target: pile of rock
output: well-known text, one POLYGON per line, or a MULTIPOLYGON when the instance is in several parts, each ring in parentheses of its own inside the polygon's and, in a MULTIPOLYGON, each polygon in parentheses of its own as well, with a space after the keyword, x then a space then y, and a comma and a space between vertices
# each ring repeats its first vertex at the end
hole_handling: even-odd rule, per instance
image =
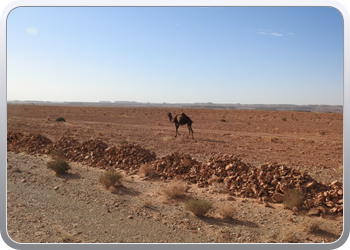
POLYGON ((230 194, 235 196, 255 198, 260 202, 282 202, 289 189, 299 188, 307 195, 303 207, 309 209, 312 214, 326 213, 343 213, 343 184, 337 180, 329 185, 319 183, 305 172, 276 163, 265 164, 258 167, 243 162, 234 155, 220 154, 213 156, 205 163, 200 162, 188 155, 175 152, 157 159, 156 154, 136 144, 127 144, 109 147, 106 143, 99 140, 89 140, 82 143, 73 138, 63 137, 54 143, 45 136, 38 134, 25 134, 18 132, 8 132, 7 141, 8 151, 20 152, 22 150, 28 153, 40 153, 49 154, 56 150, 62 150, 64 159, 102 168, 121 168, 130 173, 136 173, 141 164, 148 163, 159 176, 163 179, 181 178, 190 183, 196 184, 200 187, 207 187, 215 183, 222 183, 230 194))
POLYGON ((118 147, 116 146, 108 147, 104 152, 104 156, 97 165, 100 166, 114 166, 120 168, 128 168, 130 165, 134 168, 138 168, 142 164, 150 162, 156 160, 156 155, 155 153, 136 144, 124 144, 118 147))
POLYGON ((41 153, 45 152, 48 146, 52 144, 52 141, 46 137, 40 134, 26 134, 19 132, 14 132, 10 131, 9 133, 8 131, 7 142, 7 149, 10 151, 18 152, 22 149, 27 153, 33 154, 34 153, 41 153))
POLYGON ((135 144, 126 144, 118 147, 116 146, 109 147, 106 143, 97 139, 92 139, 81 143, 76 138, 63 137, 53 143, 50 139, 40 134, 24 134, 20 132, 13 132, 9 131, 7 138, 7 150, 17 152, 23 151, 29 153, 39 153, 50 154, 55 151, 60 150, 62 151, 62 157, 67 160, 89 165, 92 166, 97 166, 104 168, 109 166, 120 167, 125 167, 129 165, 136 165, 136 167, 141 164, 156 160, 156 154, 135 144))
POLYGON ((204 163, 199 162, 188 155, 176 153, 172 153, 161 158, 151 163, 152 168, 156 171, 158 175, 165 179, 181 178, 200 187, 207 187, 215 183, 223 183, 229 193, 234 196, 256 198, 261 202, 273 202, 278 203, 283 202, 289 189, 300 189, 307 195, 303 207, 308 209, 312 208, 320 213, 326 211, 333 213, 342 213, 343 209, 343 184, 337 181, 329 185, 325 185, 316 181, 305 172, 294 168, 290 168, 282 164, 273 163, 261 165, 257 167, 243 162, 234 155, 220 154, 211 157, 208 162, 204 163))
POLYGON ((80 144, 82 145, 77 145, 69 150, 65 149, 68 152, 66 154, 67 158, 72 160, 78 162, 92 166, 96 166, 96 165, 104 156, 104 152, 106 148, 109 148, 107 144, 99 140, 89 140, 82 143, 80 144))
POLYGON ((310 210, 309 214, 312 214, 317 215, 320 213, 325 214, 327 211, 334 214, 337 213, 342 214, 343 212, 343 183, 342 183, 338 181, 334 181, 323 191, 321 191, 317 190, 317 192, 313 194, 311 199, 307 199, 306 203, 306 207, 311 209, 310 210))
MULTIPOLYGON (((188 174, 191 170, 193 168, 197 169, 203 164, 194 159, 189 155, 185 154, 181 154, 176 152, 167 155, 163 157, 152 162, 151 165, 158 175, 165 179, 170 179, 178 177, 185 179, 188 174)), ((192 183, 197 183, 193 181, 192 183)))

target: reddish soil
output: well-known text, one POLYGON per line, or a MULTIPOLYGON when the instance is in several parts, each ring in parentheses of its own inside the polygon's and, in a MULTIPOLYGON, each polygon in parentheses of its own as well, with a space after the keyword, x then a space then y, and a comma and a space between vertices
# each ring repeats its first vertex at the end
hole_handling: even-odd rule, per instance
MULTIPOLYGON (((208 162, 212 156, 219 154, 234 155, 243 162, 257 167, 269 163, 283 164, 290 168, 295 168, 306 172, 318 182, 328 185, 334 181, 342 182, 343 152, 343 113, 319 113, 284 111, 232 110, 192 109, 83 107, 46 106, 36 105, 8 105, 7 122, 8 132, 19 132, 25 134, 39 134, 55 142, 64 137, 80 141, 99 140, 111 147, 117 145, 136 144, 155 153, 158 159, 173 153, 185 154, 200 162, 208 162), (167 112, 178 113, 185 112, 193 121, 194 139, 187 138, 188 131, 185 125, 179 128, 180 136, 175 138, 175 125, 168 120, 167 112), (65 122, 56 122, 58 116, 64 117, 65 122)), ((243 209, 251 209, 249 203, 256 204, 256 199, 246 199, 241 197, 227 198, 225 191, 220 197, 212 187, 199 188, 195 185, 190 185, 189 191, 192 195, 217 201, 217 206, 224 202, 235 202, 239 208, 236 224, 231 222, 227 224, 220 220, 219 226, 212 223, 211 218, 216 218, 213 213, 209 219, 199 220, 195 218, 190 219, 196 226, 175 228, 179 231, 201 228, 205 233, 201 236, 200 229, 196 230, 196 238, 187 238, 186 233, 179 238, 165 238, 164 234, 161 242, 288 242, 286 231, 283 237, 277 235, 278 230, 268 235, 264 233, 268 221, 283 228, 292 223, 290 230, 297 232, 292 238, 298 238, 297 242, 332 242, 341 236, 342 228, 342 214, 324 214, 319 219, 322 230, 315 234, 302 233, 300 223, 308 218, 307 211, 301 211, 296 215, 292 211, 283 209, 281 204, 273 204, 269 207, 261 205, 257 207, 254 214, 249 217, 243 209), (250 237, 241 237, 247 231, 250 237), (211 235, 211 239, 205 238, 204 235, 211 235), (326 232, 326 228, 331 229, 332 232, 326 232), (284 219, 278 218, 283 214, 284 219)), ((28 182, 26 177, 16 177, 26 171, 40 175, 51 175, 41 171, 37 172, 22 162, 31 162, 38 158, 46 158, 45 154, 36 154, 34 159, 18 151, 14 153, 9 151, 8 198, 13 206, 8 211, 15 219, 19 211, 26 212, 19 204, 21 195, 14 196, 15 188, 28 182), (25 160, 18 158, 22 157, 29 157, 25 160)), ((152 189, 157 194, 163 185, 169 185, 169 180, 143 180, 136 171, 127 175, 131 178, 141 200, 145 202, 153 196, 149 193, 152 189), (144 192, 140 186, 149 186, 148 192, 144 192)), ((185 219, 180 219, 184 212, 182 201, 159 201, 162 206, 161 219, 155 221, 163 220, 172 216, 175 224, 184 224, 185 219)), ((64 237, 54 239, 46 235, 41 237, 15 232, 19 220, 9 219, 8 226, 14 239, 20 242, 62 241, 64 237)), ((129 242, 160 242, 159 238, 144 238, 136 239, 125 233, 124 239, 114 240, 105 236, 94 236, 97 242, 129 242)), ((69 231, 67 238, 82 242, 91 242, 87 237, 83 237, 87 229, 73 233, 73 229, 64 229, 64 223, 57 232, 69 231)), ((137 205, 128 192, 119 203, 130 209, 137 205)), ((77 163, 75 174, 83 175, 81 169, 86 167, 77 163)), ((99 190, 101 197, 110 195, 107 191, 99 190)), ((82 188, 83 183, 77 182, 75 188, 82 188)), ((35 178, 35 182, 31 183, 33 190, 39 178, 35 178)), ((102 171, 97 167, 91 166, 92 171, 102 171)), ((96 178, 90 175, 83 178, 90 179, 96 178)), ((125 187, 131 186, 130 182, 126 182, 125 187)))

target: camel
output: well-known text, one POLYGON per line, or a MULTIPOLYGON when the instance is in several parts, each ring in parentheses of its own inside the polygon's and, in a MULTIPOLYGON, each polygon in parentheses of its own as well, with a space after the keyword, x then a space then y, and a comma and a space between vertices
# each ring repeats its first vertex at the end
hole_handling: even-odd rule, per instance
POLYGON ((192 139, 194 139, 193 135, 193 131, 191 126, 193 122, 185 113, 178 114, 173 118, 170 112, 169 111, 168 115, 170 122, 174 122, 175 123, 176 131, 175 137, 177 137, 178 133, 180 136, 180 134, 178 131, 178 129, 180 125, 184 125, 186 124, 188 128, 189 132, 187 137, 187 139, 189 135, 192 134, 192 139))

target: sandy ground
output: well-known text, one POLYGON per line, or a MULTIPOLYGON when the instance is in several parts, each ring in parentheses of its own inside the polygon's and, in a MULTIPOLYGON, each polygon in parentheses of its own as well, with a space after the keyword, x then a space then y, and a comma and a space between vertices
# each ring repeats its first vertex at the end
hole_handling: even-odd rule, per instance
MULTIPOLYGON (((146 178, 136 172, 132 174, 125 174, 123 185, 112 192, 103 188, 97 179, 104 170, 94 166, 83 165, 77 162, 70 162, 72 169, 66 176, 57 176, 46 167, 47 161, 52 160, 50 156, 43 154, 30 155, 23 152, 8 151, 7 208, 8 235, 16 242, 145 242, 149 243, 172 242, 176 243, 189 242, 211 243, 220 242, 334 242, 341 236, 343 227, 343 217, 338 214, 328 214, 322 217, 308 215, 306 210, 295 212, 283 208, 282 204, 275 203, 261 204, 256 199, 231 196, 219 185, 200 188, 194 184, 189 185, 185 196, 174 199, 168 198, 163 192, 171 187, 172 181, 158 178, 146 178), (185 201, 191 197, 204 199, 212 202, 214 208, 204 217, 197 217, 185 209, 185 201), (232 220, 225 220, 218 212, 219 208, 227 205, 233 206, 237 212, 232 220), (320 229, 310 233, 306 230, 311 222, 316 223, 320 229)), ((148 108, 116 108, 70 107, 27 105, 8 105, 7 127, 9 131, 17 131, 23 133, 40 133, 54 142, 64 136, 82 141, 93 139, 99 139, 110 146, 128 143, 135 143, 155 152, 158 158, 174 152, 188 154, 199 161, 204 162, 217 153, 233 154, 245 162, 259 166, 265 163, 276 162, 305 171, 319 182, 328 183, 337 180, 342 182, 343 152, 343 119, 340 113, 322 113, 240 110, 178 109, 148 108), (186 138, 188 132, 185 126, 179 128, 180 136, 175 138, 175 125, 168 120, 167 112, 178 113, 185 112, 193 121, 194 139, 186 138), (57 116, 63 116, 67 122, 55 122, 57 116)))

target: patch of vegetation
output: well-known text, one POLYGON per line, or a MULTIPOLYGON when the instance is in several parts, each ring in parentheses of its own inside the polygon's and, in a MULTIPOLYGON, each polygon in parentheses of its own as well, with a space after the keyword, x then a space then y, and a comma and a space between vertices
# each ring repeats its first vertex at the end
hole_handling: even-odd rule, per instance
POLYGON ((128 140, 124 139, 119 142, 121 144, 128 144, 129 143, 128 140))
POLYGON ((301 240, 296 234, 296 233, 291 230, 288 230, 284 229, 280 231, 280 233, 277 237, 277 241, 281 243, 300 243, 301 241, 301 240))
POLYGON ((47 165, 48 168, 52 170, 57 174, 63 174, 67 173, 71 168, 67 161, 57 158, 56 160, 48 162, 47 165))
POLYGON ((288 119, 285 117, 281 119, 284 121, 286 121, 288 119))
POLYGON ((306 199, 306 195, 304 191, 300 189, 295 188, 291 188, 286 191, 283 203, 283 205, 285 209, 293 209, 293 207, 300 207, 306 199))
POLYGON ((123 175, 117 171, 115 170, 106 170, 99 178, 99 182, 107 189, 111 188, 109 187, 114 187, 122 185, 122 183, 123 175))
POLYGON ((142 207, 148 208, 152 208, 153 206, 151 201, 150 200, 146 200, 142 203, 142 207))
POLYGON ((236 208, 230 204, 225 204, 221 206, 216 210, 225 220, 230 220, 234 218, 236 216, 237 212, 236 208))
POLYGON ((65 122, 66 120, 61 116, 60 116, 56 118, 56 121, 59 122, 65 122))
POLYGON ((308 220, 304 222, 303 227, 304 225, 304 230, 308 233, 315 233, 320 230, 320 225, 318 221, 312 220, 308 220))
POLYGON ((139 169, 139 174, 142 178, 143 177, 147 176, 151 178, 157 175, 155 170, 153 169, 151 165, 147 164, 142 164, 139 169))
POLYGON ((12 172, 17 173, 22 173, 22 171, 19 167, 15 167, 12 171, 12 172))
POLYGON ((164 189, 164 193, 168 198, 172 199, 185 196, 185 194, 188 188, 187 184, 184 181, 180 180, 174 180, 176 181, 172 181, 166 189, 164 189))
POLYGON ((189 199, 186 203, 186 209, 190 211, 194 214, 199 217, 201 217, 208 213, 209 210, 212 209, 212 203, 205 200, 199 199, 189 199))
POLYGON ((53 159, 60 159, 64 158, 65 151, 63 149, 59 148, 56 149, 52 151, 51 152, 50 154, 53 159))

